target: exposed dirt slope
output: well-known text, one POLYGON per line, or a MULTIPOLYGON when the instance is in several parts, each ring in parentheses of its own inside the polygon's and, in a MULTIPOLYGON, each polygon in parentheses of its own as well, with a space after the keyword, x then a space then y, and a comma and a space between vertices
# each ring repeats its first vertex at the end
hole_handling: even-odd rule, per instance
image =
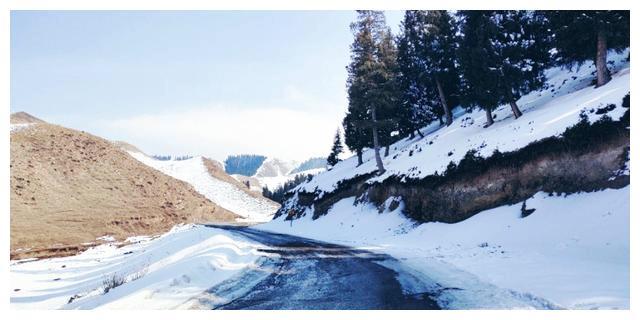
POLYGON ((112 235, 118 240, 123 240, 128 236, 157 234, 168 230, 177 223, 188 222, 234 221, 238 216, 218 206, 195 191, 189 184, 170 177, 139 162, 107 140, 85 133, 41 122, 11 133, 10 144, 11 258, 38 257, 72 254, 95 242, 97 237, 112 235))

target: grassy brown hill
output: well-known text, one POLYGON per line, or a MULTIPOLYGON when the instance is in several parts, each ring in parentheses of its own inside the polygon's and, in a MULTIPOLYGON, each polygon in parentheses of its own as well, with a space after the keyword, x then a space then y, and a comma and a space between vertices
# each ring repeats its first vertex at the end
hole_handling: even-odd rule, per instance
MULTIPOLYGON (((73 254, 96 242, 97 237, 111 235, 120 240, 136 235, 150 235, 165 232, 178 223, 216 221, 220 222, 233 221, 238 216, 218 206, 195 191, 189 184, 170 177, 139 162, 111 142, 90 134, 39 121, 32 125, 10 134, 10 182, 11 258, 42 257, 73 254)), ((10 119, 26 123, 35 117, 23 113, 10 119)))
POLYGON ((117 147, 125 151, 132 152, 137 152, 142 154, 146 154, 143 152, 135 146, 126 142, 122 141, 113 141, 112 143, 117 147))
POLYGON ((45 123, 44 121, 29 114, 25 112, 17 112, 10 115, 10 123, 13 124, 17 124, 36 123, 45 123))

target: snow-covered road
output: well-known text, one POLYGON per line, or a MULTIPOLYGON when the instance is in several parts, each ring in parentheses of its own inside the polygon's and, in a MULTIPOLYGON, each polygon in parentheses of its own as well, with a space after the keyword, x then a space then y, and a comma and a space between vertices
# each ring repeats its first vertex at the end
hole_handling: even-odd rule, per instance
MULTIPOLYGON (((269 255, 262 260, 260 267, 250 269, 211 288, 194 300, 192 305, 197 308, 208 309, 374 309, 439 309, 438 304, 430 297, 429 293, 407 294, 399 281, 397 272, 385 265, 397 264, 396 260, 387 255, 293 236, 274 233, 243 227, 212 227, 225 230, 263 244, 265 248, 259 250, 269 255)), ((434 286, 423 282, 423 286, 434 286)))

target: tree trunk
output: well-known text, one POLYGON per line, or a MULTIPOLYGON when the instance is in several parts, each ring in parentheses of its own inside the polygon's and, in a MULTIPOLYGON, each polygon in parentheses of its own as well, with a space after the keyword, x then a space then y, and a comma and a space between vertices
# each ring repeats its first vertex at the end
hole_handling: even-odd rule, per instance
POLYGON ((607 56, 607 39, 606 35, 603 31, 599 31, 597 37, 597 50, 596 59, 597 79, 597 83, 596 87, 599 87, 607 83, 611 80, 610 74, 606 64, 607 56))
POLYGON ((388 145, 385 146, 385 150, 384 157, 390 156, 389 155, 389 150, 390 146, 388 145))
POLYGON ((452 115, 450 110, 447 104, 446 97, 442 86, 440 81, 438 77, 436 76, 435 80, 436 82, 439 95, 441 104, 443 108, 446 120, 446 124, 447 126, 451 125, 452 121, 452 115))
POLYGON ((510 105, 515 118, 517 119, 518 118, 523 115, 519 108, 511 91, 509 89, 507 93, 508 94, 509 102, 510 105))
POLYGON ((516 119, 523 115, 522 113, 519 109, 515 101, 516 100, 511 99, 510 101, 510 105, 513 113, 516 119))
POLYGON ((363 164, 362 155, 362 151, 363 150, 359 149, 356 151, 357 155, 358 162, 357 166, 359 166, 363 164))
POLYGON ((412 130, 410 133, 409 139, 411 140, 415 138, 415 131, 412 130))
POLYGON ((494 123, 492 115, 491 110, 490 108, 485 108, 486 116, 487 120, 487 124, 486 122, 485 127, 489 127, 490 126, 494 123))
POLYGON ((424 138, 424 136, 422 132, 418 129, 416 129, 417 132, 421 138, 424 138))
POLYGON ((380 147, 378 134, 378 130, 376 126, 376 120, 377 122, 376 113, 376 109, 374 106, 371 110, 372 121, 373 123, 372 130, 374 149, 374 151, 376 163, 378 170, 378 175, 382 175, 385 171, 380 155, 380 147))

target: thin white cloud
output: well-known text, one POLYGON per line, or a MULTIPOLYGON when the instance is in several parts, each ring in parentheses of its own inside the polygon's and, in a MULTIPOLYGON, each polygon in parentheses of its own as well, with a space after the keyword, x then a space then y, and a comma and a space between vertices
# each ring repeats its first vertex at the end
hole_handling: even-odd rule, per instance
MULTIPOLYGON (((288 159, 303 160, 312 156, 322 156, 329 152, 336 127, 340 125, 342 114, 336 111, 335 106, 324 108, 303 108, 261 107, 243 108, 217 105, 209 107, 202 107, 157 114, 146 114, 118 120, 104 124, 104 128, 122 137, 127 137, 127 141, 136 145, 144 151, 153 154, 177 154, 206 155, 222 161, 228 154, 252 153, 288 159)), ((296 92, 294 101, 301 97, 296 92)))

